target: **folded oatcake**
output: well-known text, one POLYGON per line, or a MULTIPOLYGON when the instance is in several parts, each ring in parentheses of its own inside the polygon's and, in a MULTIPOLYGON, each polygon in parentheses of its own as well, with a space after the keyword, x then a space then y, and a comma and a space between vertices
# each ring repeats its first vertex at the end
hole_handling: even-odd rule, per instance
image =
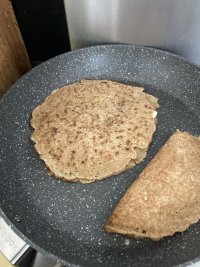
POLYGON ((49 169, 56 177, 61 178, 67 181, 93 182, 123 171, 142 161, 145 156, 151 142, 153 134, 156 129, 156 109, 158 108, 157 99, 153 96, 143 92, 143 88, 131 86, 111 81, 101 80, 85 80, 78 83, 65 86, 55 91, 49 96, 45 100, 42 104, 36 107, 32 114, 31 124, 34 129, 31 139, 35 142, 35 147, 41 158, 49 169))
POLYGON ((192 224, 196 223, 200 218, 200 138, 191 135, 185 132, 176 131, 169 139, 166 143, 160 150, 154 158, 142 172, 137 179, 131 186, 119 202, 108 221, 105 228, 108 232, 114 232, 135 237, 146 237, 157 240, 165 236, 170 236, 177 232, 181 232, 185 230, 192 224))

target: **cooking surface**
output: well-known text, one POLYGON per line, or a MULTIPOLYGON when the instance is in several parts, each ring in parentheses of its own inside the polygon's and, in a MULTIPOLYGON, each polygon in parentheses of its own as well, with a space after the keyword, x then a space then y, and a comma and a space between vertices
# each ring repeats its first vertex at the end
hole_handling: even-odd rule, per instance
POLYGON ((127 262, 132 266, 157 264, 164 266, 179 264, 196 259, 199 255, 200 224, 192 225, 188 231, 156 242, 149 240, 137 240, 113 234, 105 233, 103 227, 115 205, 146 164, 155 154, 162 145, 176 129, 187 131, 195 135, 200 135, 200 73, 199 68, 183 60, 168 53, 148 48, 118 45, 114 46, 99 46, 80 50, 57 57, 35 68, 16 83, 0 103, 0 137, 2 141, 0 145, 0 184, 3 189, 0 199, 3 217, 12 223, 16 232, 35 248, 48 255, 52 254, 68 262, 84 266, 116 266, 116 262, 121 266, 127 266, 127 262), (110 79, 125 83, 144 86, 146 91, 159 98, 158 123, 152 145, 143 163, 115 177, 91 184, 68 183, 49 177, 43 163, 39 158, 30 139, 31 129, 29 121, 33 108, 39 103, 54 89, 69 83, 76 82, 83 78, 102 79, 110 79))

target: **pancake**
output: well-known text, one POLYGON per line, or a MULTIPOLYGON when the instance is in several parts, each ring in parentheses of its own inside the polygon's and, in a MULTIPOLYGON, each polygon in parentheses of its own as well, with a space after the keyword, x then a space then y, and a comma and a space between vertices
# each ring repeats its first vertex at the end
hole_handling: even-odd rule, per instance
POLYGON ((42 104, 37 106, 32 113, 31 124, 34 129, 31 138, 35 143, 35 147, 41 158, 54 176, 69 181, 79 181, 83 183, 91 182, 105 178, 118 173, 137 164, 142 161, 145 156, 151 142, 153 134, 156 129, 156 110, 158 107, 157 98, 149 94, 143 92, 143 88, 130 86, 112 81, 102 80, 83 80, 83 81, 65 86, 52 92, 45 100, 42 104))
POLYGON ((142 172, 134 183, 130 187, 121 199, 110 217, 105 227, 106 231, 113 232, 135 237, 142 238, 146 237, 154 240, 158 240, 163 237, 172 235, 177 232, 183 232, 192 224, 196 223, 200 218, 200 138, 191 135, 185 132, 176 131, 142 172))

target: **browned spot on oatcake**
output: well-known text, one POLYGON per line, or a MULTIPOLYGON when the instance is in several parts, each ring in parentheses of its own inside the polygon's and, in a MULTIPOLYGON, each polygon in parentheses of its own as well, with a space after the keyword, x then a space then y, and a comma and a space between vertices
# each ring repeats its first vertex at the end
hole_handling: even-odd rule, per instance
POLYGON ((112 159, 113 158, 111 154, 107 154, 106 157, 108 161, 112 159))
POLYGON ((119 108, 122 108, 125 104, 125 99, 123 97, 120 101, 119 100, 117 104, 119 108))
POLYGON ((74 160, 75 158, 76 152, 73 150, 72 150, 70 158, 70 160, 74 160))
POLYGON ((151 105, 145 104, 144 106, 149 109, 153 109, 151 105))
POLYGON ((59 130, 55 127, 53 127, 51 128, 52 134, 56 134, 58 131, 59 130))
POLYGON ((61 159, 59 158, 61 157, 57 154, 52 154, 53 158, 57 160, 61 159))
POLYGON ((114 118, 112 117, 108 117, 105 122, 105 126, 109 127, 113 125, 114 122, 114 118))
POLYGON ((107 139, 106 139, 102 141, 99 143, 102 145, 107 143, 107 139))
POLYGON ((130 139, 129 141, 128 139, 126 142, 126 145, 130 145, 131 143, 130 139))
POLYGON ((60 121, 66 121, 66 119, 67 118, 64 117, 60 118, 60 121))

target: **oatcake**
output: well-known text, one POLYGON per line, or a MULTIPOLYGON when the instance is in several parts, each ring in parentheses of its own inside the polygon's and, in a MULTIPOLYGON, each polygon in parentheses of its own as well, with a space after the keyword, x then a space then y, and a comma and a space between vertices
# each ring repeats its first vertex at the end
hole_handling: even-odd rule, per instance
POLYGON ((156 129, 156 109, 158 108, 157 99, 153 96, 143 92, 143 88, 131 86, 111 81, 103 80, 83 80, 83 81, 65 86, 59 89, 53 91, 51 95, 47 97, 43 103, 35 108, 32 114, 31 124, 34 129, 31 139, 35 142, 35 147, 41 158, 49 169, 57 178, 61 178, 67 181, 93 182, 121 172, 126 169, 142 161, 145 156, 152 139, 153 134, 156 129))
POLYGON ((200 138, 191 135, 185 132, 176 131, 169 139, 153 159, 142 172, 137 179, 131 186, 121 199, 108 221, 105 228, 108 232, 114 232, 136 237, 146 237, 157 240, 165 236, 170 236, 177 232, 181 232, 185 230, 192 224, 197 222, 200 218, 200 138))

